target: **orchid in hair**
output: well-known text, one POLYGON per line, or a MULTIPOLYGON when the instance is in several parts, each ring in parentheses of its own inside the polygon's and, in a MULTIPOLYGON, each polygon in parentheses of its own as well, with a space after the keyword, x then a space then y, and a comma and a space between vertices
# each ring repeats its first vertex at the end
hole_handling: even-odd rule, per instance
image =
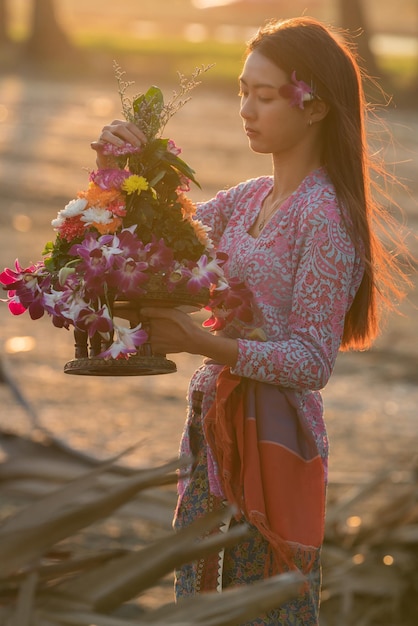
POLYGON ((316 97, 313 86, 306 83, 302 80, 297 80, 296 75, 296 71, 292 71, 291 78, 292 83, 287 83, 279 88, 279 93, 285 98, 290 99, 290 106, 294 107, 296 106, 304 110, 304 103, 311 101, 316 97))

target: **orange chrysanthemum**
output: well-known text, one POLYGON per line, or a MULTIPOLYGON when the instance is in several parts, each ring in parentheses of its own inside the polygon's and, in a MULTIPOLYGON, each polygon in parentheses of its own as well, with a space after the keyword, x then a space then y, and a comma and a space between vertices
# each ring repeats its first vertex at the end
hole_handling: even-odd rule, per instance
POLYGON ((188 218, 194 215, 196 211, 196 207, 194 203, 191 201, 189 197, 182 193, 178 193, 178 202, 181 204, 183 216, 184 218, 188 218))
POLYGON ((102 223, 93 222, 92 225, 101 235, 108 234, 113 234, 119 230, 122 226, 122 219, 119 217, 114 217, 110 222, 106 224, 102 223))
POLYGON ((94 206, 107 207, 111 203, 122 199, 122 195, 119 190, 116 189, 104 190, 93 182, 91 182, 86 190, 78 192, 78 197, 85 198, 88 202, 89 206, 94 206))

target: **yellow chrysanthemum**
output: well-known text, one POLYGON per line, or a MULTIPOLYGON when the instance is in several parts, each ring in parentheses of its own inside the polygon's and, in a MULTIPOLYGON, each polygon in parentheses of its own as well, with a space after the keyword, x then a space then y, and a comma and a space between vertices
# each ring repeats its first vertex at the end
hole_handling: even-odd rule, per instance
POLYGON ((122 189, 129 195, 136 192, 139 194, 143 191, 147 190, 149 188, 149 184, 145 177, 136 175, 132 175, 125 179, 122 185, 122 189))

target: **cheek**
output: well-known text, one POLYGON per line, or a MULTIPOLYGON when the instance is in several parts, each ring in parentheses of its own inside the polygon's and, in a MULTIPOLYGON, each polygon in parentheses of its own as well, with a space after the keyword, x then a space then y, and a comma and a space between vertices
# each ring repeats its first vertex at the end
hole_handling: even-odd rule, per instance
POLYGON ((302 116, 289 114, 288 110, 285 115, 275 115, 270 118, 270 123, 271 139, 274 141, 280 141, 287 145, 292 145, 303 139, 307 131, 306 125, 302 116))

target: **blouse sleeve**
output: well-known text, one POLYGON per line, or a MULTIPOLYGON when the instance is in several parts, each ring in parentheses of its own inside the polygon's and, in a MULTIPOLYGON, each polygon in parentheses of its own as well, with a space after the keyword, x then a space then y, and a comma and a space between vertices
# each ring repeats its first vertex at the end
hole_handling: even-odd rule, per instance
POLYGON ((362 273, 361 263, 335 203, 331 203, 308 208, 298 221, 292 262, 294 269, 292 300, 288 324, 288 339, 262 342, 238 338, 238 359, 233 373, 258 380, 291 388, 317 390, 323 388, 330 377, 339 349, 343 331, 345 314, 351 304, 361 279, 362 273))
POLYGON ((252 179, 241 183, 236 186, 226 190, 219 191, 213 199, 202 203, 198 203, 195 217, 211 229, 209 235, 216 249, 227 225, 238 203, 244 202, 248 202, 250 196, 254 194, 257 189, 257 185, 254 185, 252 179))

